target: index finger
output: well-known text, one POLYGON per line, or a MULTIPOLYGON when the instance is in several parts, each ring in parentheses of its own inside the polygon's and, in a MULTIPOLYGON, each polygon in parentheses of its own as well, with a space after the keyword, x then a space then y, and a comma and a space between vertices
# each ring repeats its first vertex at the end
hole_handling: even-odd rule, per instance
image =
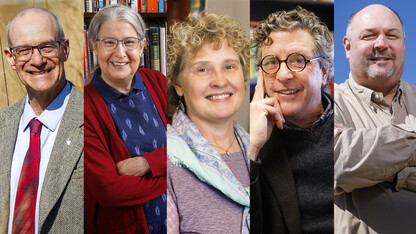
POLYGON ((263 100, 264 98, 265 93, 264 90, 264 84, 263 73, 260 67, 258 71, 257 83, 255 87, 255 90, 252 101, 256 101, 263 100))

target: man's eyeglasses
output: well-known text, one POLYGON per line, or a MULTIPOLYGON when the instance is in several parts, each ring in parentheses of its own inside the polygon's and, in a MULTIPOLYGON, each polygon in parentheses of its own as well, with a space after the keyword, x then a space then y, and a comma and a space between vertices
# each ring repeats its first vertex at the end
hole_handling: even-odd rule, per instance
POLYGON ((290 53, 286 59, 281 61, 277 57, 273 55, 269 55, 265 56, 257 66, 262 68, 263 71, 268 74, 274 74, 278 72, 280 68, 280 64, 285 61, 287 68, 291 71, 296 72, 300 72, 304 70, 307 64, 307 63, 311 62, 316 61, 322 58, 323 57, 319 57, 308 60, 302 54, 296 53, 290 53))
POLYGON ((44 42, 36 46, 18 46, 10 48, 10 50, 12 54, 15 61, 27 61, 31 59, 33 53, 33 49, 36 48, 43 57, 48 58, 55 57, 59 56, 60 49, 60 43, 63 41, 59 41, 44 42))
POLYGON ((119 40, 114 38, 109 37, 105 37, 107 38, 96 39, 96 41, 100 42, 106 51, 110 51, 116 49, 118 42, 121 42, 124 48, 128 51, 133 50, 137 48, 141 40, 140 38, 130 37, 119 40))

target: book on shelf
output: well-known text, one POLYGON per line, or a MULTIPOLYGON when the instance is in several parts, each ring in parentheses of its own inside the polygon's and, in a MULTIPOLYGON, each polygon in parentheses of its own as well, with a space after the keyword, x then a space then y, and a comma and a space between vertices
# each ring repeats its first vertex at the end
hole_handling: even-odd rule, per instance
POLYGON ((160 39, 159 43, 160 57, 160 70, 166 77, 167 72, 167 68, 166 51, 166 34, 167 22, 165 21, 158 21, 158 25, 160 30, 159 40, 160 39))
POLYGON ((158 0, 147 0, 147 13, 157 13, 158 11, 158 0))
POLYGON ((111 5, 123 5, 133 9, 138 12, 145 13, 167 13, 167 0, 84 0, 84 12, 94 13, 98 11, 106 6, 111 5))
POLYGON ((150 53, 151 65, 151 69, 157 70, 160 71, 160 28, 157 26, 151 26, 149 30, 150 38, 150 53))

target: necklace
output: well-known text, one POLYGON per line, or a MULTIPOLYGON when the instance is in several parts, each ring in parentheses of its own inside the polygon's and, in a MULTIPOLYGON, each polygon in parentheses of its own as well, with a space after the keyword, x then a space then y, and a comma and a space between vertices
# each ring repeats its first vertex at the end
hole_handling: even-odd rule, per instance
POLYGON ((230 154, 229 149, 230 151, 231 146, 232 147, 236 137, 234 136, 233 140, 230 146, 226 149, 224 149, 217 145, 215 138, 214 141, 216 144, 213 144, 215 147, 220 149, 225 152, 225 153, 228 157, 230 154))

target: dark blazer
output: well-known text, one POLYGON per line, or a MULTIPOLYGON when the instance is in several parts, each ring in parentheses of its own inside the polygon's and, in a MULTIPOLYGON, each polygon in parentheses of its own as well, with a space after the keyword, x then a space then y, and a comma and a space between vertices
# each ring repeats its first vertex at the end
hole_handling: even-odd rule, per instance
MULTIPOLYGON (((84 214, 83 203, 84 191, 83 187, 84 167, 84 145, 83 96, 71 83, 71 90, 69 100, 60 125, 51 154, 47 168, 43 184, 39 207, 39 233, 83 233, 84 229, 84 214)), ((6 233, 8 228, 8 224, 10 209, 10 172, 12 160, 18 128, 21 116, 23 112, 26 96, 15 104, 0 111, 0 225, 0 233, 6 233)))
POLYGON ((286 153, 283 146, 276 126, 275 126, 270 138, 259 152, 259 158, 262 163, 258 176, 251 185, 251 205, 250 209, 251 223, 250 232, 254 234, 261 233, 301 233, 300 226, 300 211, 298 203, 298 199, 293 176, 286 153))

